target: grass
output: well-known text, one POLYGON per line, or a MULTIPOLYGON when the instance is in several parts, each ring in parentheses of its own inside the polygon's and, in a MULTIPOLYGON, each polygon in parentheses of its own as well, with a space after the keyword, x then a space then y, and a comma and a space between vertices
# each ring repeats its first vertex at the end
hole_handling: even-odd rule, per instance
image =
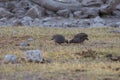
POLYGON ((11 80, 119 80, 120 78, 120 63, 118 62, 113 62, 108 59, 105 57, 107 54, 120 55, 120 34, 111 33, 108 31, 119 29, 117 28, 40 28, 34 27, 30 28, 18 27, 11 27, 7 28, 0 28, 0 59, 2 60, 6 54, 15 54, 21 58, 25 56, 24 55, 25 50, 32 49, 39 49, 43 51, 43 55, 45 59, 51 61, 50 63, 39 64, 35 63, 31 63, 13 64, 6 64, 0 63, 0 80, 2 79, 11 80), (89 41, 85 41, 84 44, 67 44, 57 45, 52 41, 50 40, 52 35, 57 34, 62 34, 69 40, 76 34, 80 32, 84 32, 88 34, 89 36, 89 41), (22 41, 27 41, 28 37, 32 37, 34 40, 28 43, 31 45, 27 47, 23 47, 15 46, 15 45, 22 41), (87 52, 85 53, 83 55, 83 52, 87 52), (86 58, 86 54, 88 54, 86 58), (91 55, 89 55, 90 52, 91 55))

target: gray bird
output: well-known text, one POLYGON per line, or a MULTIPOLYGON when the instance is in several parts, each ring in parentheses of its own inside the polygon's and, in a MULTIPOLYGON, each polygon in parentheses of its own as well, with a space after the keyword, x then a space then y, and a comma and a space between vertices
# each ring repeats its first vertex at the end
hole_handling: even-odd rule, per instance
POLYGON ((54 42, 59 44, 64 43, 68 43, 68 39, 67 41, 64 36, 60 34, 57 34, 53 35, 51 40, 54 40, 54 42))

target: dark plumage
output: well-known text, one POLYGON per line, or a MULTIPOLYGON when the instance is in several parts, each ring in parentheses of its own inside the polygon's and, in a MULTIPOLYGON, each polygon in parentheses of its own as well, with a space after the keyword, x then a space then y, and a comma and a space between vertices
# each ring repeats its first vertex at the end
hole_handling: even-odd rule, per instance
POLYGON ((69 43, 82 43, 86 40, 90 40, 88 39, 88 35, 85 33, 78 33, 80 34, 76 34, 73 38, 73 39, 70 40, 69 43))
POLYGON ((51 40, 54 40, 54 42, 59 44, 64 43, 68 43, 68 39, 67 41, 64 36, 60 34, 55 34, 57 35, 53 35, 51 40))
POLYGON ((88 38, 88 35, 85 33, 79 33, 75 35, 74 38, 85 38, 83 37, 88 38))

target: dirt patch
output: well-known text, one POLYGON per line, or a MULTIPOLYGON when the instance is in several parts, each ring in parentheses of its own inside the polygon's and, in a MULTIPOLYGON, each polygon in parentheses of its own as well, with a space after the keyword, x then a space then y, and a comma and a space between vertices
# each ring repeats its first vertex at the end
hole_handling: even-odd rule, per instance
POLYGON ((32 36, 26 35, 24 36, 19 36, 21 37, 15 36, 10 37, 4 36, 0 37, 0 48, 7 46, 5 45, 14 44, 19 44, 21 42, 26 40, 30 37, 32 36))

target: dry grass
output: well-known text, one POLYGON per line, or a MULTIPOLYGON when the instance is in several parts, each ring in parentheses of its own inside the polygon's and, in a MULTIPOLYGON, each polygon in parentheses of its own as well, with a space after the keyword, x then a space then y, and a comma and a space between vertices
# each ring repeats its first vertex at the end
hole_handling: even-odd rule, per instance
POLYGON ((118 62, 113 62, 109 60, 105 57, 105 55, 110 54, 116 55, 120 55, 120 34, 110 33, 109 32, 109 31, 118 29, 116 28, 35 28, 37 27, 29 28, 19 27, 15 27, 13 28, 0 28, 0 59, 3 59, 5 54, 15 54, 21 58, 24 57, 24 51, 30 49, 38 49, 42 50, 44 54, 43 55, 45 59, 51 61, 50 63, 39 64, 33 63, 12 64, 6 64, 0 63, 0 80, 2 79, 9 80, 58 80, 119 80, 120 78, 120 63, 118 62), (84 32, 88 34, 89 36, 89 41, 87 41, 83 44, 67 44, 57 45, 53 42, 50 40, 52 35, 57 33, 58 34, 63 34, 69 41, 73 36, 73 35, 78 33, 80 32, 84 32), (22 41, 27 41, 28 37, 32 37, 34 40, 31 42, 29 42, 30 46, 26 47, 22 47, 16 46, 14 45, 22 41))

